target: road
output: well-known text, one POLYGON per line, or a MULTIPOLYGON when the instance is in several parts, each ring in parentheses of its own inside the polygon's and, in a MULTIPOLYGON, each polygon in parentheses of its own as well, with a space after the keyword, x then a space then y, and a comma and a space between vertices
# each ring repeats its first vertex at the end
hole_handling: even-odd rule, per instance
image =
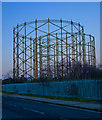
POLYGON ((28 119, 33 118, 35 119, 38 118, 46 119, 44 118, 50 119, 48 118, 55 119, 53 118, 57 119, 55 118, 62 120, 66 120, 68 118, 100 118, 100 113, 98 112, 96 112, 85 110, 74 108, 72 108, 64 106, 57 105, 45 103, 35 101, 27 100, 22 99, 9 96, 5 95, 3 95, 2 100, 2 112, 3 118, 23 118, 21 119, 26 118, 28 119))

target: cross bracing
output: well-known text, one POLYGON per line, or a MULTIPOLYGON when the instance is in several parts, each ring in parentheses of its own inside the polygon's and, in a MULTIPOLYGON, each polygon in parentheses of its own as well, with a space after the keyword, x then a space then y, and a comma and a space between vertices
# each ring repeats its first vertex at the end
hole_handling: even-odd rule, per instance
POLYGON ((63 19, 57 20, 50 20, 49 18, 46 20, 37 20, 30 22, 26 22, 23 24, 17 25, 13 30, 13 78, 17 77, 18 78, 22 76, 23 77, 31 77, 35 79, 42 78, 44 74, 49 80, 51 76, 52 78, 56 77, 58 79, 59 77, 63 78, 69 71, 71 66, 76 63, 78 62, 83 63, 81 64, 87 63, 90 65, 96 65, 95 46, 95 39, 93 35, 87 34, 84 32, 84 28, 80 23, 76 23, 71 20, 72 21, 61 20, 63 19), (64 73, 64 71, 65 70, 68 72, 64 73))

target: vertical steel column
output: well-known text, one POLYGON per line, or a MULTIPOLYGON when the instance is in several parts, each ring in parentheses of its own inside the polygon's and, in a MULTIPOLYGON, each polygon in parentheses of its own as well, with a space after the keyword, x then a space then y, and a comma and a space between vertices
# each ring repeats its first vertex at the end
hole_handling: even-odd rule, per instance
POLYGON ((35 61, 36 57, 35 54, 36 56, 35 47, 36 43, 35 45, 35 39, 33 39, 33 77, 35 80, 36 76, 36 65, 35 61))
POLYGON ((55 62, 55 45, 54 47, 54 79, 56 77, 56 73, 55 62))
POLYGON ((67 39, 67 32, 66 34, 66 57, 67 69, 67 76, 68 74, 68 45, 67 41, 68 37, 67 39))
POLYGON ((24 50, 25 52, 24 47, 24 35, 22 38, 22 43, 23 53, 23 78, 25 73, 24 72, 25 72, 24 69, 24 50))
POLYGON ((80 33, 81 35, 80 30, 80 22, 79 25, 79 60, 81 64, 81 44, 80 33))
MULTIPOLYGON (((92 46, 91 50, 92 49, 91 53, 92 55, 92 65, 94 65, 94 44, 93 46, 94 41, 92 40, 91 42, 92 46)), ((93 38, 93 37, 92 36, 92 38, 93 38)))
POLYGON ((15 79, 15 27, 13 30, 13 79, 15 79))
POLYGON ((84 28, 82 26, 82 35, 83 47, 83 63, 84 65, 86 61, 85 54, 85 37, 84 32, 84 28))
POLYGON ((37 18, 35 21, 35 32, 36 44, 36 79, 38 79, 38 59, 37 56, 38 58, 37 53, 38 55, 37 50, 37 18))
POLYGON ((78 44, 77 46, 78 42, 77 39, 77 33, 76 35, 76 64, 78 61, 78 53, 77 55, 78 48, 77 50, 78 46, 77 48, 78 44))
POLYGON ((96 66, 96 60, 95 49, 95 38, 93 36, 93 40, 94 52, 94 66, 96 66))
POLYGON ((73 64, 75 59, 75 55, 74 46, 74 40, 73 36, 74 38, 73 33, 73 23, 71 19, 71 34, 72 46, 72 66, 73 64))
POLYGON ((47 42, 47 74, 48 80, 50 77, 50 43, 49 34, 50 36, 49 29, 49 17, 48 20, 48 29, 47 42))
POLYGON ((90 54, 91 59, 91 63, 90 63, 92 66, 92 46, 91 35, 89 35, 90 39, 90 50, 91 56, 90 54))
POLYGON ((57 80, 58 78, 58 59, 59 53, 58 44, 57 33, 56 34, 56 61, 57 65, 56 63, 57 73, 57 80))
POLYGON ((88 42, 88 63, 90 66, 90 53, 89 55, 90 51, 90 42, 88 42))
POLYGON ((30 38, 30 63, 31 73, 31 77, 32 75, 32 38, 30 38))
POLYGON ((62 80, 63 78, 63 52, 62 39, 62 19, 60 19, 61 27, 61 60, 62 72, 62 80))
POLYGON ((18 24, 17 26, 17 78, 19 78, 19 38, 18 33, 19 35, 18 30, 18 24))
POLYGON ((42 76, 42 50, 41 39, 41 35, 39 38, 39 63, 40 65, 39 74, 40 72, 39 77, 41 80, 42 76))
POLYGON ((27 63, 26 58, 26 22, 24 23, 25 29, 25 75, 27 78, 27 70, 26 61, 27 63))

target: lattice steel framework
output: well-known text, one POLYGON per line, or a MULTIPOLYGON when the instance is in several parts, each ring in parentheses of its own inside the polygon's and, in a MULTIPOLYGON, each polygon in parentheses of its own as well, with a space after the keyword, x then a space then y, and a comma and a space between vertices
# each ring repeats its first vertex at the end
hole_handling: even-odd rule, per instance
POLYGON ((45 74, 48 79, 51 77, 56 77, 57 79, 60 77, 64 77, 65 75, 64 70, 67 69, 67 74, 69 71, 69 69, 73 63, 78 62, 83 63, 81 64, 87 63, 90 65, 96 65, 95 48, 95 39, 92 35, 84 33, 84 27, 78 23, 72 21, 68 21, 60 19, 61 20, 50 20, 49 18, 46 20, 37 20, 30 22, 26 22, 23 24, 17 25, 13 30, 13 78, 17 77, 18 78, 22 76, 25 77, 32 77, 35 79, 42 78, 45 74), (65 69, 65 63, 67 67, 65 69))

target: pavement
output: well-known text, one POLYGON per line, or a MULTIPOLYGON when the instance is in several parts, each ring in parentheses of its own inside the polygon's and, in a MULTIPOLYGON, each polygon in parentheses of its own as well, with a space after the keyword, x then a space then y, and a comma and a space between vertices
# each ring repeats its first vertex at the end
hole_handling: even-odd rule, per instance
POLYGON ((59 100, 46 98, 32 97, 28 96, 24 96, 12 94, 8 94, 4 93, 7 95, 15 97, 24 99, 29 100, 36 101, 40 102, 53 104, 58 105, 72 107, 83 109, 85 109, 95 111, 102 112, 102 104, 97 104, 99 103, 95 104, 97 103, 88 102, 84 102, 70 101, 59 100))
MULTIPOLYGON (((2 120, 14 120, 20 118, 22 120, 26 118, 28 119, 32 119, 33 118, 34 120, 38 119, 43 120, 49 119, 48 120, 60 119, 58 120, 66 120, 70 118, 77 119, 75 118, 81 119, 86 118, 91 118, 92 120, 97 119, 99 119, 98 120, 102 118, 101 115, 102 114, 98 111, 93 111, 85 109, 81 109, 73 107, 69 107, 69 104, 67 107, 66 103, 68 101, 62 101, 50 99, 41 98, 21 96, 17 95, 3 94, 2 99, 2 120)), ((76 105, 75 104, 70 101, 70 104, 76 105)))

